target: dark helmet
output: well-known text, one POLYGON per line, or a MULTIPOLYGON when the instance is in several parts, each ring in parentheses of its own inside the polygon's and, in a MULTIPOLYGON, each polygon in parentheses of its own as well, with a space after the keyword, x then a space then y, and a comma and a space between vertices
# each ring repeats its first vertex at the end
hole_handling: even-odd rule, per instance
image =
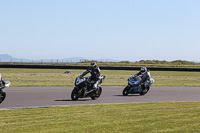
POLYGON ((96 62, 92 62, 89 67, 89 69, 94 70, 97 68, 97 63, 96 62))
POLYGON ((141 73, 147 72, 147 68, 145 67, 141 67, 140 71, 143 72, 141 73))

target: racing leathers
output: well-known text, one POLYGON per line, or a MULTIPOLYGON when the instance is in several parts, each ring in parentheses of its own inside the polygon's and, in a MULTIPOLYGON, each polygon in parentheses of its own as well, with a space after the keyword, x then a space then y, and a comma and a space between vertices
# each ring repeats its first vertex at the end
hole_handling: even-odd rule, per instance
POLYGON ((100 70, 98 66, 93 70, 92 69, 88 69, 80 75, 82 77, 88 74, 89 72, 91 74, 90 78, 94 85, 93 84, 93 89, 97 89, 97 87, 100 81, 99 79, 100 75, 100 70))
POLYGON ((0 88, 3 84, 3 82, 2 78, 1 73, 0 74, 0 88))
POLYGON ((142 81, 137 84, 139 85, 140 83, 143 89, 148 85, 150 81, 150 75, 151 77, 150 72, 151 71, 141 72, 140 70, 140 72, 134 75, 134 76, 138 76, 141 75, 142 81))
POLYGON ((2 79, 1 72, 0 75, 0 89, 4 84, 5 86, 5 83, 2 79))

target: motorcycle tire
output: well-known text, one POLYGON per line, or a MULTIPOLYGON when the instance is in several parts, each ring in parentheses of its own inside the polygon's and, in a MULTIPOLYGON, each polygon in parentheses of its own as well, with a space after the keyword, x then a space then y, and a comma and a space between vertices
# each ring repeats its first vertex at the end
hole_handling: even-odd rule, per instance
POLYGON ((130 88, 131 87, 126 86, 123 91, 122 93, 125 97, 126 96, 129 94, 130 88))
POLYGON ((91 99, 94 100, 98 99, 100 96, 102 92, 102 88, 100 86, 99 89, 96 91, 94 96, 91 96, 91 99))
POLYGON ((145 88, 140 94, 140 95, 144 95, 149 91, 150 87, 145 87, 145 88))
POLYGON ((6 96, 6 93, 2 90, 0 90, 0 104, 3 102, 6 96))
POLYGON ((71 94, 71 99, 74 101, 78 100, 80 96, 79 91, 79 89, 78 88, 74 88, 71 94))

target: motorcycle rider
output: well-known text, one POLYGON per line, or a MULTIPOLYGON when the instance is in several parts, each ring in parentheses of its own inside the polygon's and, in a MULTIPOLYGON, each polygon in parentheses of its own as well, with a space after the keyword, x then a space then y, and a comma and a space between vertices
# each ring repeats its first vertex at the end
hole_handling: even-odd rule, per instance
POLYGON ((150 75, 151 77, 150 72, 146 67, 141 67, 140 72, 134 75, 134 77, 141 75, 142 81, 140 81, 137 85, 141 84, 142 89, 146 89, 144 88, 148 85, 150 81, 150 75))
POLYGON ((2 87, 4 83, 4 81, 2 79, 1 72, 0 75, 0 87, 2 87))
POLYGON ((93 88, 94 90, 98 88, 97 87, 100 81, 99 80, 100 74, 100 70, 96 62, 92 62, 87 70, 80 75, 81 78, 88 74, 89 72, 91 74, 90 79, 91 77, 91 81, 93 81, 93 85, 94 83, 93 88))

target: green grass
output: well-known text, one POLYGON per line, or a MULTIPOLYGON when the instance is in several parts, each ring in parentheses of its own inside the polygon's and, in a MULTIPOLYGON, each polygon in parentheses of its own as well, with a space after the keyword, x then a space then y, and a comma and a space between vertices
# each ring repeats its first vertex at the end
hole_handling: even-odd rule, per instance
MULTIPOLYGON (((0 132, 5 133, 40 132, 89 132, 181 132, 200 132, 200 102, 153 102, 149 103, 121 104, 99 105, 89 105, 79 106, 59 107, 32 109, 4 110, 0 110, 0 132)), ((72 74, 64 74, 62 73, 68 70, 60 69, 22 69, 0 68, 0 73, 2 73, 3 79, 12 81, 12 86, 73 86, 75 78, 85 70, 71 70, 72 74)), ((200 72, 181 72, 159 71, 152 71, 151 74, 155 81, 154 86, 200 86, 200 72)), ((133 75, 138 71, 103 70, 102 73, 106 78, 102 85, 108 85, 125 86, 127 83, 127 78, 133 75)))
MULTIPOLYGON (((71 70, 72 74, 64 74, 62 73, 68 70, 60 69, 36 69, 4 68, 0 68, 0 72, 2 75, 3 79, 8 80, 12 82, 11 86, 73 86, 75 78, 85 71, 86 70, 77 70, 73 69, 71 70)), ((187 72, 167 71, 151 71, 152 78, 154 78, 156 82, 152 85, 154 86, 200 86, 200 72, 187 72)), ((104 86, 123 86, 127 85, 127 79, 131 76, 138 72, 138 71, 113 70, 112 70, 102 70, 101 73, 106 76, 106 78, 102 84, 104 86)), ((87 75, 90 76, 90 74, 87 75)))
POLYGON ((200 102, 159 102, 157 103, 154 102, 150 103, 145 103, 123 104, 97 105, 72 106, 66 107, 55 107, 49 108, 29 109, 7 110, 0 110, 0 133, 8 133, 36 132, 38 133, 42 132, 75 132, 79 133, 92 132, 154 132, 200 132, 200 102))

